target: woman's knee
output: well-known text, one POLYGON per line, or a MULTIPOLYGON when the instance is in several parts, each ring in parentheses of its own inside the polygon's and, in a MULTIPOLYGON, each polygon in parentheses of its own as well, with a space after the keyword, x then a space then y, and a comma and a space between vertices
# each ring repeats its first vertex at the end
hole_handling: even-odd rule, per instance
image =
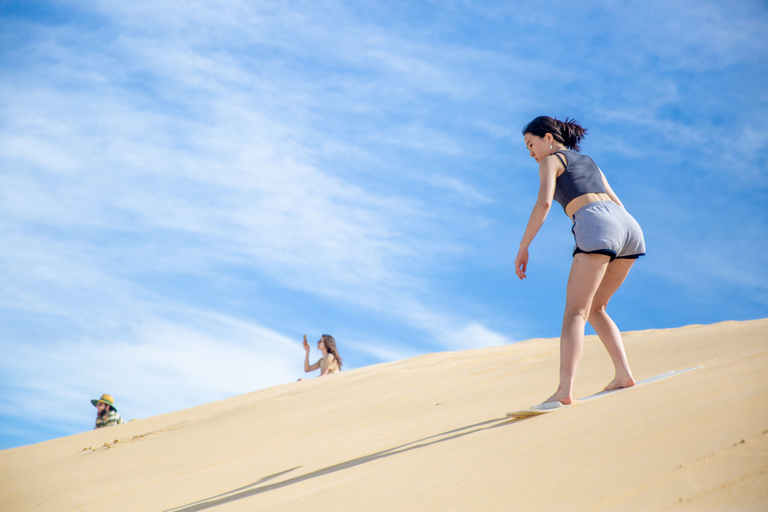
POLYGON ((586 322, 588 321, 590 316, 590 312, 589 308, 581 306, 570 306, 566 305, 566 308, 564 314, 564 319, 574 319, 586 322))
POLYGON ((588 322, 592 323, 596 321, 601 321, 609 316, 606 311, 607 303, 593 303, 590 309, 588 318, 588 322))
POLYGON ((590 308, 590 316, 595 315, 606 315, 607 302, 598 303, 594 301, 590 308))

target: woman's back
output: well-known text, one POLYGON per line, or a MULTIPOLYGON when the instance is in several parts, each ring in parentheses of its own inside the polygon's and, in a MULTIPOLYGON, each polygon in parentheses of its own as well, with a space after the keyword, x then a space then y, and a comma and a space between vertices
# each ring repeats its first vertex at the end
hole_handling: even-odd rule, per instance
POLYGON ((607 193, 600 170, 589 156, 570 151, 562 150, 554 153, 563 163, 565 170, 557 177, 554 198, 565 210, 568 204, 577 197, 589 193, 607 193))
POLYGON ((338 362, 333 354, 328 353, 317 362, 320 366, 321 370, 328 370, 327 374, 331 374, 339 372, 340 370, 338 362))

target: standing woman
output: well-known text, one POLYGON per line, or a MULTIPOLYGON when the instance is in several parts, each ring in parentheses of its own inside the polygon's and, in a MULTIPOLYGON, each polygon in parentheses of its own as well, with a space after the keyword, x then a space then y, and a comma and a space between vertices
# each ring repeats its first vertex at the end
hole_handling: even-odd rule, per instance
POLYGON ((525 278, 529 258, 528 248, 548 215, 553 199, 559 203, 573 222, 573 232, 576 242, 567 288, 566 304, 561 333, 559 385, 557 391, 538 408, 550 408, 573 403, 572 389, 576 371, 583 351, 585 324, 589 321, 607 350, 615 367, 615 378, 604 388, 608 390, 634 386, 635 382, 628 364, 620 331, 606 312, 608 302, 626 278, 635 260, 646 252, 643 235, 640 227, 610 187, 604 175, 590 157, 578 153, 580 143, 587 131, 574 120, 560 121, 547 116, 534 118, 523 130, 524 140, 532 158, 539 164, 540 189, 515 261, 515 272, 521 280, 525 278))
POLYGON ((307 373, 321 368, 321 376, 339 372, 342 365, 342 360, 338 353, 336 346, 335 340, 331 335, 323 334, 317 343, 317 348, 322 352, 322 358, 312 365, 309 364, 309 359, 310 347, 306 340, 306 335, 303 343, 303 347, 306 353, 304 365, 304 369, 307 373))

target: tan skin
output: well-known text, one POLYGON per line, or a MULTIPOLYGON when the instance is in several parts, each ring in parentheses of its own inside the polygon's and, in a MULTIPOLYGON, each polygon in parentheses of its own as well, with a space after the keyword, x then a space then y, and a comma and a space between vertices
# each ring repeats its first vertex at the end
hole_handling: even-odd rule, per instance
MULTIPOLYGON (((587 321, 592 325, 611 357, 615 370, 615 378, 604 388, 608 390, 634 386, 635 382, 628 364, 620 331, 606 312, 606 307, 610 299, 626 278, 635 260, 631 259, 615 259, 611 262, 607 255, 578 253, 574 256, 568 281, 566 303, 561 334, 559 383, 557 391, 543 403, 558 401, 565 405, 573 403, 573 383, 583 350, 585 325, 587 321)), ((540 188, 515 261, 515 273, 522 280, 526 278, 529 246, 545 221, 553 203, 556 179, 566 168, 553 152, 568 149, 548 132, 543 138, 527 133, 523 136, 526 148, 539 165, 540 188)), ((566 207, 566 213, 572 218, 579 208, 596 201, 611 200, 623 207, 619 199, 610 187, 601 170, 602 179, 607 193, 588 193, 573 199, 566 207)))

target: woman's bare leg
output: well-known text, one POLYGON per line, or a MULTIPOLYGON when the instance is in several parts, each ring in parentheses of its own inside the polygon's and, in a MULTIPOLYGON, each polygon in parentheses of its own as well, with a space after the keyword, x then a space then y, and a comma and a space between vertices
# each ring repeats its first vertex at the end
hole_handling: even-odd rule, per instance
POLYGON ((568 281, 566 304, 561 334, 560 351, 560 381, 557 392, 550 397, 546 402, 558 401, 564 404, 569 404, 573 402, 572 388, 577 368, 581 358, 583 348, 585 324, 589 316, 593 299, 601 283, 609 265, 610 258, 604 255, 579 253, 575 255, 573 261, 568 281))
POLYGON ((615 367, 615 378, 604 388, 608 390, 634 386, 636 382, 633 377, 627 359, 620 331, 606 311, 607 304, 626 278, 635 260, 631 259, 617 259, 609 264, 601 283, 593 299, 588 321, 592 326, 607 350, 615 367))

